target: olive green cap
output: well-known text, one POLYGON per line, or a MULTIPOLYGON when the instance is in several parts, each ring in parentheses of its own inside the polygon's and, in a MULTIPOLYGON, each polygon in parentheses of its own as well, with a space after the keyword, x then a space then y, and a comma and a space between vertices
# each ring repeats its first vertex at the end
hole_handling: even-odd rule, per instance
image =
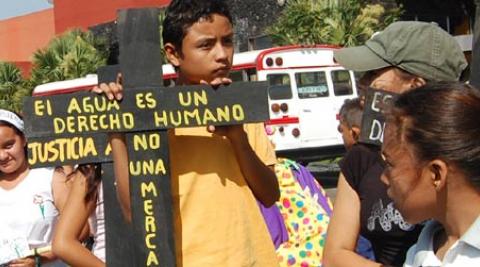
POLYGON ((457 81, 467 65, 464 55, 457 41, 449 34, 434 23, 419 22, 413 21, 402 21, 391 24, 381 32, 375 34, 362 46, 343 48, 334 52, 335 60, 348 69, 356 71, 369 71, 391 66, 400 68, 410 73, 431 81, 457 81))

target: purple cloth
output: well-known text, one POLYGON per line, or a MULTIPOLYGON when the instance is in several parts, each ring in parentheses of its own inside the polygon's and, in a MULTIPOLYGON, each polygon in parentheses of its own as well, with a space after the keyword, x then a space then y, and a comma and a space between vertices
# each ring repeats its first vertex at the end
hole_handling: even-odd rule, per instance
MULTIPOLYGON (((258 205, 266 223, 268 229, 273 242, 276 249, 284 242, 288 241, 288 233, 286 228, 284 222, 283 218, 277 205, 273 205, 268 208, 258 201, 257 200, 258 205)), ((289 161, 293 163, 290 166, 297 181, 304 190, 307 186, 312 194, 312 195, 317 194, 318 196, 318 201, 330 217, 332 211, 328 203, 327 197, 323 194, 310 171, 302 165, 289 161)))
POLYGON ((287 230, 285 226, 284 221, 279 209, 275 204, 268 208, 264 206, 261 202, 257 201, 258 205, 266 223, 272 240, 274 244, 276 249, 284 242, 288 241, 288 235, 287 230))
POLYGON ((308 187, 312 195, 318 194, 318 202, 323 208, 330 217, 332 212, 326 196, 322 192, 319 187, 318 183, 315 183, 315 179, 309 170, 305 167, 300 164, 296 164, 297 168, 293 167, 292 169, 294 174, 303 190, 308 187))

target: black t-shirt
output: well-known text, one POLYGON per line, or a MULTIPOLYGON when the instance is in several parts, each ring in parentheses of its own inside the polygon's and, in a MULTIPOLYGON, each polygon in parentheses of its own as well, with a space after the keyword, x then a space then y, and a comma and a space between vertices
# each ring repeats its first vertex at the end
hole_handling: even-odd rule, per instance
POLYGON ((355 144, 347 153, 340 163, 340 168, 348 183, 358 194, 361 204, 360 218, 361 222, 360 234, 369 240, 372 244, 377 262, 388 265, 398 266, 402 266, 405 259, 406 253, 410 246, 416 243, 421 227, 419 226, 413 226, 405 222, 397 209, 395 209, 393 201, 388 197, 386 185, 380 179, 383 168, 379 147, 365 144, 355 144))

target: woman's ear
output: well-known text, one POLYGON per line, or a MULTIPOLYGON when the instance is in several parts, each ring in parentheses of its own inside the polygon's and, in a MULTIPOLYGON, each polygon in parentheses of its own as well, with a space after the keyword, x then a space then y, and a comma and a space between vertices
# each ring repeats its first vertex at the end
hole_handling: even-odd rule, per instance
POLYGON ((447 165, 444 161, 437 159, 429 162, 428 166, 427 166, 430 178, 434 187, 437 192, 444 188, 446 184, 446 181, 448 173, 448 167, 447 165))
POLYGON ((164 49, 167 60, 175 67, 179 67, 180 63, 180 56, 182 54, 178 52, 176 48, 172 43, 168 43, 164 44, 164 49))

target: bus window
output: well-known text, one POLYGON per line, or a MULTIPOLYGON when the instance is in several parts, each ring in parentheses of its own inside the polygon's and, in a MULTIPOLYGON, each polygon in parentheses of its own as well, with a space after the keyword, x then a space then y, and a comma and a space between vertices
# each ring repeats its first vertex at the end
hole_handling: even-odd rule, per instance
POLYGON ((301 73, 295 73, 295 77, 297 85, 298 97, 301 99, 310 98, 325 97, 329 95, 325 72, 305 72, 301 73))
POLYGON ((337 96, 350 95, 353 93, 351 80, 350 73, 348 70, 336 70, 331 72, 331 75, 334 88, 334 94, 337 96))
POLYGON ((267 75, 267 77, 268 82, 269 86, 268 90, 269 96, 271 100, 290 99, 292 98, 292 94, 291 87, 290 78, 288 74, 271 74, 267 75))
POLYGON ((256 69, 252 68, 250 69, 245 69, 233 70, 231 71, 229 76, 232 80, 233 82, 240 81, 256 81, 256 69))

